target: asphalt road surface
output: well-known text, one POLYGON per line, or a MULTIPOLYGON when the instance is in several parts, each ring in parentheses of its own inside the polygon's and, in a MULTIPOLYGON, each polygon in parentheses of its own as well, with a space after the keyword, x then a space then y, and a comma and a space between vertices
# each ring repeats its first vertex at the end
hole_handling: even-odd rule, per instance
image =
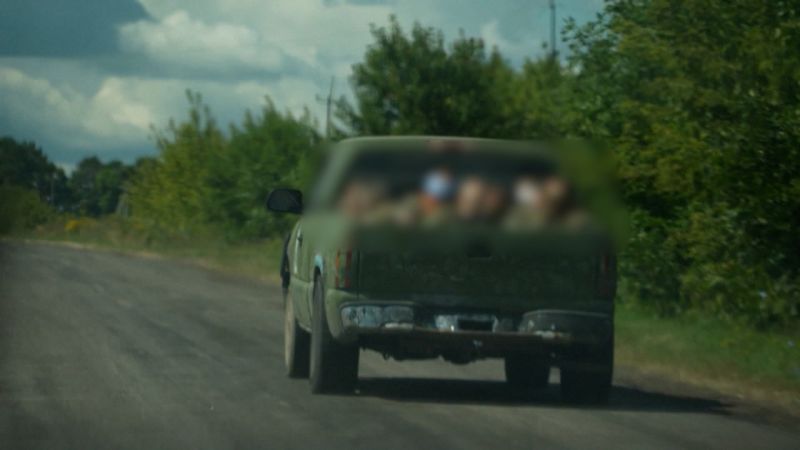
POLYGON ((658 389, 643 390, 616 384, 609 407, 579 408, 560 403, 556 385, 524 399, 504 387, 500 363, 489 361, 460 367, 441 362, 396 363, 371 353, 362 354, 359 388, 352 396, 311 396, 306 380, 290 380, 283 375, 281 298, 278 286, 167 260, 76 249, 55 245, 0 242, 0 449, 49 448, 190 448, 194 449, 263 448, 637 448, 800 448, 800 430, 733 413, 722 401, 657 393, 658 389))

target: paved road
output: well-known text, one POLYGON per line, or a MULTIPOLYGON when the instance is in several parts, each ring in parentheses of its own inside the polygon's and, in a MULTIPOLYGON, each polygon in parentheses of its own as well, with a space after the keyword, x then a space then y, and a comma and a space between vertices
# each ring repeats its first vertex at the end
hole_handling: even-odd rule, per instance
POLYGON ((503 386, 501 367, 493 361, 458 367, 438 362, 396 364, 369 353, 363 354, 359 392, 350 396, 311 396, 305 381, 283 377, 280 293, 275 286, 174 262, 41 244, 0 243, 0 448, 194 448, 529 448, 800 448, 800 434, 785 427, 758 423, 729 413, 726 406, 711 400, 663 395, 616 385, 609 407, 579 409, 559 403, 556 386, 525 400, 517 397, 503 386))

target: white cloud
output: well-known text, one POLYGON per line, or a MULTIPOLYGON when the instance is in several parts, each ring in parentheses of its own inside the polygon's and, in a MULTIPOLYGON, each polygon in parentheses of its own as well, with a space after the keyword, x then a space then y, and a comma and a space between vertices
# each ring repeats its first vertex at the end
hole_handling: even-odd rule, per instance
POLYGON ((543 40, 530 38, 522 40, 514 41, 509 40, 501 33, 498 20, 494 19, 481 26, 480 31, 480 36, 483 40, 487 49, 491 50, 492 48, 497 47, 503 55, 514 60, 523 60, 528 57, 532 57, 541 52, 543 40))
POLYGON ((280 50, 264 41, 259 34, 246 26, 222 22, 210 24, 191 18, 186 11, 180 10, 169 14, 158 22, 140 21, 124 25, 119 30, 121 44, 124 51, 141 53, 161 64, 177 65, 185 69, 198 69, 225 72, 246 68, 272 70, 280 68, 283 59, 280 50))
POLYGON ((0 67, 0 94, 5 100, 0 106, 0 111, 6 119, 10 118, 24 123, 35 132, 56 137, 67 145, 77 147, 93 147, 95 142, 113 141, 118 142, 129 142, 139 140, 142 132, 146 132, 148 124, 152 117, 148 108, 145 104, 124 95, 117 79, 112 77, 106 80, 96 94, 90 97, 84 96, 67 86, 57 87, 47 80, 32 77, 17 69, 0 67))
MULTIPOLYGON (((407 31, 414 21, 443 30, 448 39, 456 38, 461 30, 471 36, 478 35, 485 39, 488 49, 496 45, 505 56, 520 63, 524 58, 543 54, 542 43, 549 34, 549 12, 546 3, 538 4, 522 0, 511 0, 493 5, 475 0, 407 0, 381 4, 349 3, 345 1, 305 0, 138 0, 154 19, 124 26, 121 30, 121 38, 125 48, 142 52, 160 62, 187 66, 224 68, 227 64, 214 64, 226 61, 230 69, 256 68, 276 73, 287 70, 287 63, 299 62, 305 65, 301 76, 315 79, 322 85, 331 74, 343 78, 349 75, 351 65, 361 59, 366 47, 373 39, 369 31, 371 24, 385 25, 390 14, 395 14, 407 31), (520 28, 520 23, 534 26, 520 28)), ((595 11, 599 6, 586 7, 587 0, 564 0, 558 20, 584 10, 595 11)))
MULTIPOLYGON (((370 40, 369 27, 371 23, 383 24, 394 8, 383 5, 358 5, 326 2, 321 0, 264 1, 248 0, 227 0, 223 1, 197 0, 191 2, 191 14, 187 13, 189 3, 166 0, 139 0, 157 22, 140 22, 122 27, 121 38, 128 48, 143 48, 136 43, 149 42, 147 54, 155 55, 172 55, 178 52, 168 41, 167 36, 174 37, 177 42, 192 38, 193 48, 180 57, 187 59, 199 58, 202 62, 206 57, 200 54, 199 49, 204 49, 209 55, 220 54, 217 38, 197 39, 196 34, 202 30, 208 32, 235 31, 238 47, 248 54, 243 55, 237 50, 227 47, 224 51, 236 55, 239 62, 257 63, 259 52, 267 51, 293 59, 319 70, 327 70, 330 62, 352 61, 359 57, 370 40)), ((270 60, 268 69, 276 69, 281 65, 278 56, 270 60)))
POLYGON ((263 106, 265 96, 272 98, 278 107, 300 115, 306 105, 318 115, 321 108, 315 100, 316 85, 307 79, 283 78, 273 81, 258 82, 250 81, 230 83, 226 82, 171 79, 146 79, 131 77, 109 77, 102 82, 94 93, 84 95, 68 86, 57 86, 47 80, 33 77, 15 68, 0 67, 0 95, 5 101, 0 104, 0 118, 6 121, 13 120, 27 128, 27 135, 38 140, 58 141, 69 147, 99 153, 133 145, 145 145, 151 126, 163 127, 170 118, 183 119, 188 106, 185 96, 187 88, 201 93, 220 123, 239 122, 245 109, 257 110, 263 106))

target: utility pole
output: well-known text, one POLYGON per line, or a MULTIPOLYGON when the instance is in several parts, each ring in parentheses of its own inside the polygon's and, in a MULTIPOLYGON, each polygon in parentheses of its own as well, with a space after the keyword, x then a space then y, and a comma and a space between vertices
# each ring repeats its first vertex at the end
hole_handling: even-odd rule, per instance
POLYGON ((331 118, 331 111, 334 88, 335 77, 332 76, 330 85, 329 94, 327 98, 326 117, 326 139, 330 139, 331 130, 331 126, 330 122, 331 118))
POLYGON ((55 208, 54 183, 55 184, 56 173, 55 171, 51 173, 50 182, 50 201, 51 207, 55 208))
POLYGON ((551 33, 550 38, 550 44, 551 56, 554 61, 557 56, 556 41, 556 9, 555 0, 549 0, 549 6, 551 14, 550 29, 551 33))

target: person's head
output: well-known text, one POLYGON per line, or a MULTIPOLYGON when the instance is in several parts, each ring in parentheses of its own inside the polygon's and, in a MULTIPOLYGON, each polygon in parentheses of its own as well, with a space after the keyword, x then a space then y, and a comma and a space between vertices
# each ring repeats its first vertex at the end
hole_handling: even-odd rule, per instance
POLYGON ((543 190, 539 181, 534 178, 529 176, 527 176, 518 178, 514 185, 514 190, 513 194, 515 204, 526 209, 535 210, 540 210, 543 208, 544 196, 543 190))
POLYGON ((427 173, 423 179, 421 192, 423 213, 430 213, 437 209, 442 204, 451 200, 455 189, 453 177, 449 170, 445 168, 440 168, 427 173))
POLYGON ((454 181, 452 175, 448 169, 444 168, 440 168, 432 171, 425 175, 422 188, 424 194, 440 201, 444 201, 448 200, 452 197, 454 190, 454 181))
POLYGON ((563 215, 571 206, 572 196, 571 187, 563 178, 556 176, 552 176, 544 180, 542 190, 543 191, 545 204, 549 214, 553 218, 557 218, 563 215))
POLYGON ((459 218, 463 220, 473 220, 481 216, 483 205, 483 198, 486 192, 487 186, 484 180, 476 176, 465 178, 459 185, 458 192, 456 198, 456 212, 459 218))
POLYGON ((384 196, 384 186, 379 182, 372 180, 354 179, 345 186, 339 199, 339 207, 341 211, 350 216, 360 216, 376 206, 384 196))

